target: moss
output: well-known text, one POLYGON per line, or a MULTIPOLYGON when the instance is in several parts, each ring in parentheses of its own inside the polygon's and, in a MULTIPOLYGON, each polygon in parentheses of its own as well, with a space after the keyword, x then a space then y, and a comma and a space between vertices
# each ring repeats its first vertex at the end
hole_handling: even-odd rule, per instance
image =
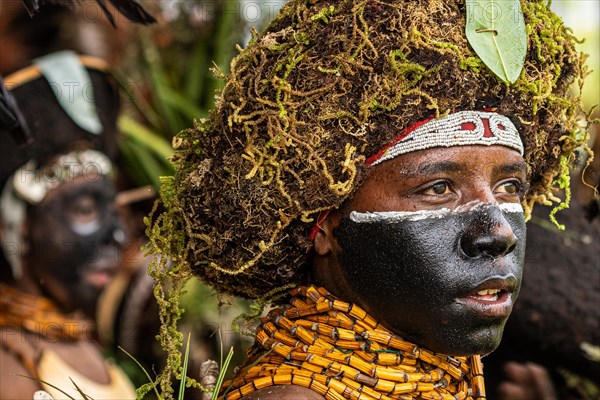
POLYGON ((273 289, 302 279, 307 257, 309 223, 321 210, 338 206, 352 194, 366 172, 364 160, 392 139, 399 130, 431 114, 438 116, 455 110, 493 106, 517 122, 524 139, 531 186, 523 205, 529 211, 535 202, 556 201, 555 190, 565 190, 566 163, 572 162, 574 149, 585 141, 586 135, 576 137, 579 100, 568 93, 569 85, 582 75, 581 60, 574 47, 575 39, 543 1, 526 1, 523 6, 530 42, 523 72, 515 84, 506 86, 487 70, 469 46, 464 34, 464 5, 461 1, 379 2, 347 1, 290 1, 263 34, 254 36, 251 44, 231 63, 231 73, 209 119, 178 135, 179 147, 173 160, 178 171, 164 191, 166 211, 152 228, 158 251, 175 257, 218 290, 253 298, 260 298, 273 289), (192 183, 193 169, 209 161, 211 168, 192 183))
MULTIPOLYGON (((179 134, 173 162, 177 169, 174 178, 166 181, 162 192, 165 211, 150 221, 151 252, 173 258, 172 266, 162 259, 156 263, 153 274, 163 283, 196 275, 220 291, 267 302, 305 277, 311 245, 307 234, 320 212, 339 206, 354 193, 368 172, 364 161, 395 137, 400 130, 430 115, 439 116, 457 110, 493 107, 516 122, 524 140, 530 187, 522 204, 528 214, 535 203, 564 203, 557 194, 568 191, 568 167, 574 160, 574 150, 588 139, 586 127, 580 127, 580 98, 568 90, 573 83, 581 84, 586 71, 582 58, 575 49, 576 40, 544 1, 522 1, 529 41, 524 69, 515 84, 502 84, 485 66, 469 46, 464 32, 465 16, 464 1, 421 0, 417 1, 350 1, 290 0, 262 35, 255 34, 250 44, 231 63, 231 69, 210 118, 179 134)), ((170 327, 179 316, 173 306, 178 294, 157 293, 164 298, 163 309, 174 313, 164 320, 170 327)), ((181 338, 163 340, 173 350, 181 338)))

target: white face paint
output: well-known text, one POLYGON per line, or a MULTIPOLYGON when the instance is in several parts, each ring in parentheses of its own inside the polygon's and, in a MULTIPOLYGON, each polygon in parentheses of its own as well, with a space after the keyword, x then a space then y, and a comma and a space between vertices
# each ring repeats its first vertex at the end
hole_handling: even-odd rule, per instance
POLYGON ((90 236, 94 234, 100 230, 103 226, 97 218, 93 220, 85 223, 77 222, 72 222, 70 225, 72 230, 77 234, 84 237, 90 236))
POLYGON ((417 221, 429 219, 443 218, 451 214, 466 212, 497 206, 505 213, 523 213, 523 209, 520 203, 505 203, 499 204, 489 203, 485 203, 478 201, 473 201, 453 209, 445 208, 433 210, 421 210, 412 212, 408 211, 386 212, 362 212, 352 211, 349 217, 351 221, 358 223, 371 223, 375 222, 390 223, 394 223, 408 221, 417 221))

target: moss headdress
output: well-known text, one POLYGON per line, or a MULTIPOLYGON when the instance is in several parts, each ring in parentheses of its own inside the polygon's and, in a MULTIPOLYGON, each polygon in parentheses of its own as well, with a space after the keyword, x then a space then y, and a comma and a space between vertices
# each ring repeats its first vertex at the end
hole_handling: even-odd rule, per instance
POLYGON ((574 149, 585 140, 585 129, 578 128, 579 99, 567 93, 572 83, 581 81, 585 72, 572 35, 544 1, 522 1, 528 42, 524 66, 515 84, 506 83, 489 70, 471 48, 465 34, 466 7, 464 1, 431 0, 409 1, 319 1, 291 0, 262 34, 255 34, 250 44, 231 63, 231 71, 211 117, 174 138, 176 175, 164 181, 163 199, 166 210, 150 229, 156 252, 173 258, 178 268, 188 268, 219 291, 251 298, 269 298, 274 292, 299 282, 304 273, 310 248, 309 231, 321 211, 336 207, 351 196, 366 175, 365 160, 394 138, 402 129, 431 115, 438 117, 454 111, 492 107, 512 119, 523 137, 530 187, 523 204, 529 212, 534 202, 558 201, 553 193, 565 184, 574 149))

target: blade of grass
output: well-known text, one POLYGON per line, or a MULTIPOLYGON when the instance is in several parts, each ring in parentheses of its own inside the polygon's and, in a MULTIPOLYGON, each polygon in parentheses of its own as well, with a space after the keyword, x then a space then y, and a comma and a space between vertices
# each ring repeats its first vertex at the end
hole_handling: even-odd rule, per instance
POLYGON ((40 383, 44 384, 58 391, 66 396, 70 399, 72 400, 76 400, 71 396, 67 393, 54 385, 51 384, 46 381, 28 376, 24 375, 16 374, 16 376, 24 377, 37 382, 40 383))
POLYGON ((153 185, 155 189, 160 189, 160 176, 170 175, 171 171, 168 164, 159 162, 155 156, 150 152, 148 148, 133 139, 130 144, 130 145, 137 160, 142 169, 146 175, 147 180, 153 185))
POLYGON ((215 332, 217 332, 219 336, 220 352, 220 364, 218 365, 223 365, 223 354, 224 356, 223 340, 221 332, 221 329, 219 329, 215 332))
POLYGON ((129 116, 123 115, 118 118, 118 127, 121 132, 143 143, 148 147, 149 147, 161 157, 167 159, 173 155, 173 149, 169 142, 163 137, 138 122, 129 116))
POLYGON ((211 400, 217 400, 218 394, 220 390, 222 384, 230 363, 234 353, 234 349, 233 346, 232 346, 224 363, 221 367, 215 388, 212 395, 211 400))
POLYGON ((186 386, 186 376, 188 367, 189 355, 191 336, 191 332, 188 334, 185 353, 184 354, 184 360, 182 370, 182 375, 179 389, 178 400, 183 400, 186 386))
MULTIPOLYGON (((264 358, 274 350, 273 348, 260 356, 252 363, 245 368, 244 367, 244 372, 240 374, 240 376, 244 376, 247 371, 256 365, 264 358)), ((233 381, 228 388, 227 388, 223 394, 223 397, 227 396, 226 395, 233 386, 233 381)))
MULTIPOLYGON (((236 0, 227 0, 222 2, 221 8, 218 15, 219 18, 218 27, 214 43, 219 43, 215 47, 213 58, 214 62, 222 72, 227 73, 229 69, 229 63, 235 53, 234 47, 235 41, 239 38, 236 34, 236 20, 240 17, 236 10, 236 0)), ((208 80, 206 91, 207 95, 205 107, 212 108, 214 100, 215 90, 220 89, 224 86, 224 82, 211 74, 208 80)))
POLYGON ((208 114, 201 110, 194 104, 185 97, 179 93, 172 89, 168 87, 162 88, 163 92, 163 101, 167 104, 191 121, 195 119, 199 119, 206 116, 208 114))
POLYGON ((162 400, 162 398, 158 392, 155 381, 152 379, 146 369, 139 363, 137 359, 123 348, 120 346, 117 347, 123 352, 137 364, 146 376, 148 380, 153 386, 154 392, 157 398, 157 399, 162 400))
POLYGON ((83 400, 93 400, 90 396, 83 392, 83 390, 75 383, 73 379, 69 377, 70 380, 75 387, 75 388, 83 398, 83 400))
POLYGON ((137 184, 141 185, 145 185, 150 183, 141 167, 138 169, 139 162, 135 153, 131 145, 131 140, 122 136, 118 142, 119 150, 125 162, 124 168, 127 172, 134 180, 137 184))
POLYGON ((122 71, 115 70, 110 73, 115 79, 117 83, 125 94, 128 100, 143 117, 147 121, 153 126, 157 128, 161 126, 161 118, 148 101, 142 95, 136 96, 138 89, 132 81, 130 84, 126 76, 122 71))
POLYGON ((143 42, 144 54, 150 77, 152 83, 151 88, 154 94, 155 103, 166 123, 165 129, 169 132, 174 133, 178 132, 187 126, 181 120, 177 114, 168 104, 165 100, 165 91, 164 89, 171 86, 168 80, 162 64, 161 56, 157 50, 150 42, 150 39, 146 38, 143 42))
POLYGON ((188 69, 185 90, 185 96, 194 104, 199 104, 203 91, 203 86, 208 64, 207 61, 206 51, 207 51, 206 41, 200 39, 195 46, 188 69))
POLYGON ((163 175, 163 169, 158 166, 152 155, 148 150, 148 149, 134 140, 128 139, 121 141, 127 145, 122 145, 121 149, 127 161, 125 167, 130 174, 135 177, 137 184, 151 184, 155 189, 160 182, 158 177, 163 175))

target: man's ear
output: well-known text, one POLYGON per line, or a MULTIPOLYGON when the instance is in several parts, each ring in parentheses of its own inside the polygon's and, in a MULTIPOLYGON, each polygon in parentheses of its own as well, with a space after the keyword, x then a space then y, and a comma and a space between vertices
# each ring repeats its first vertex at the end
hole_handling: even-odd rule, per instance
POLYGON ((316 254, 320 256, 324 256, 330 253, 334 248, 335 239, 333 233, 333 231, 338 224, 338 219, 335 215, 329 214, 324 220, 319 223, 319 230, 316 235, 314 239, 314 250, 316 254))

